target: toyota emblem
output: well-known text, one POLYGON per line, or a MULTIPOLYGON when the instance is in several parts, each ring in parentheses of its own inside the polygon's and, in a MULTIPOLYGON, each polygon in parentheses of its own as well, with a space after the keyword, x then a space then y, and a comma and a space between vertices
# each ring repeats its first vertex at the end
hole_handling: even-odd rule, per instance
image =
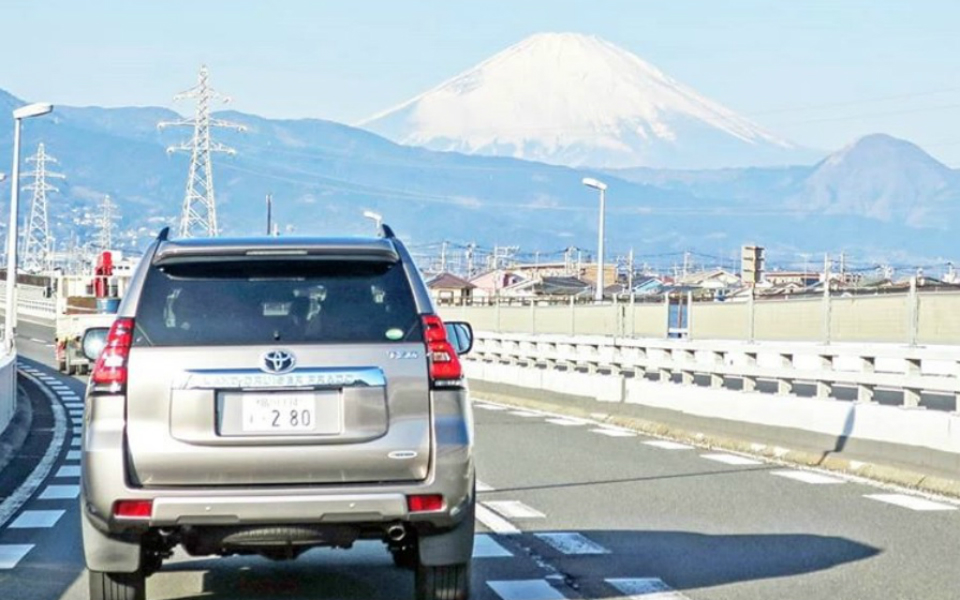
POLYGON ((273 350, 262 355, 261 369, 267 373, 278 374, 283 374, 291 371, 295 368, 296 362, 295 356, 291 353, 285 350, 273 350))

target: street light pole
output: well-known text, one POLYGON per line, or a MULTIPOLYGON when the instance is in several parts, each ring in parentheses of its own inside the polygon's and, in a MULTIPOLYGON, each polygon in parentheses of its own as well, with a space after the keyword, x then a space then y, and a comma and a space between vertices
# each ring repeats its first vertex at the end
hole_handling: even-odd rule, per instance
POLYGON ((605 223, 605 192, 607 188, 606 184, 594 178, 585 178, 581 181, 585 186, 599 190, 599 211, 597 273, 597 279, 595 295, 595 301, 599 303, 603 301, 604 286, 604 247, 605 237, 604 233, 605 223))
POLYGON ((16 288, 18 221, 19 183, 20 143, 22 120, 46 114, 53 110, 53 105, 45 103, 37 103, 18 108, 12 112, 15 123, 14 131, 13 164, 11 174, 11 190, 10 217, 7 230, 6 293, 4 339, 5 348, 9 351, 15 347, 14 338, 17 317, 15 296, 16 288))

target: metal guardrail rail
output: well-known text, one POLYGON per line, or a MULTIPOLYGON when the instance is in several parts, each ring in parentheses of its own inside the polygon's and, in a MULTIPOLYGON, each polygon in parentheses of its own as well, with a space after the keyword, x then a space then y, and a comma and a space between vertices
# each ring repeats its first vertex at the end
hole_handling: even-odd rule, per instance
POLYGON ((635 377, 652 377, 662 382, 671 382, 676 376, 682 384, 693 385, 697 375, 708 377, 710 387, 724 388, 732 377, 743 381, 743 391, 756 391, 758 380, 775 381, 778 394, 792 394, 796 384, 801 382, 815 385, 817 398, 835 398, 835 386, 856 387, 858 402, 874 402, 876 389, 900 391, 903 395, 901 407, 918 407, 923 393, 953 396, 953 412, 960 410, 960 347, 911 347, 891 345, 822 345, 798 343, 759 343, 618 338, 614 337, 541 335, 476 332, 475 348, 466 359, 560 370, 583 370, 589 373, 631 374, 635 377))

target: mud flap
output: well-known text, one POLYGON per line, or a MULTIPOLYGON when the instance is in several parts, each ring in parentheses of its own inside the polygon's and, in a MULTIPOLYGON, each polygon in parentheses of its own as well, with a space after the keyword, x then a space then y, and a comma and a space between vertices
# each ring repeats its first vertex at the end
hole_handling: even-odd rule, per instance
POLYGON ((475 528, 475 494, 470 500, 462 520, 455 528, 439 534, 420 537, 418 545, 419 551, 420 564, 426 566, 445 566, 469 563, 472 558, 475 528))
POLYGON ((120 538, 106 535, 90 523, 84 509, 81 506, 81 514, 83 545, 86 564, 89 570, 94 571, 116 573, 134 573, 140 568, 141 548, 139 536, 130 535, 120 538))

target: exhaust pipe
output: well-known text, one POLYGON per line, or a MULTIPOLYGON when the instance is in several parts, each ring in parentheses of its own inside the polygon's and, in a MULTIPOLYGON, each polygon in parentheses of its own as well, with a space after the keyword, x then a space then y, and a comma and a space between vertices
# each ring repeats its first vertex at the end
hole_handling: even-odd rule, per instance
POLYGON ((389 526, 386 530, 387 538, 394 542, 400 542, 406 537, 407 533, 405 527, 401 524, 395 524, 389 526))

